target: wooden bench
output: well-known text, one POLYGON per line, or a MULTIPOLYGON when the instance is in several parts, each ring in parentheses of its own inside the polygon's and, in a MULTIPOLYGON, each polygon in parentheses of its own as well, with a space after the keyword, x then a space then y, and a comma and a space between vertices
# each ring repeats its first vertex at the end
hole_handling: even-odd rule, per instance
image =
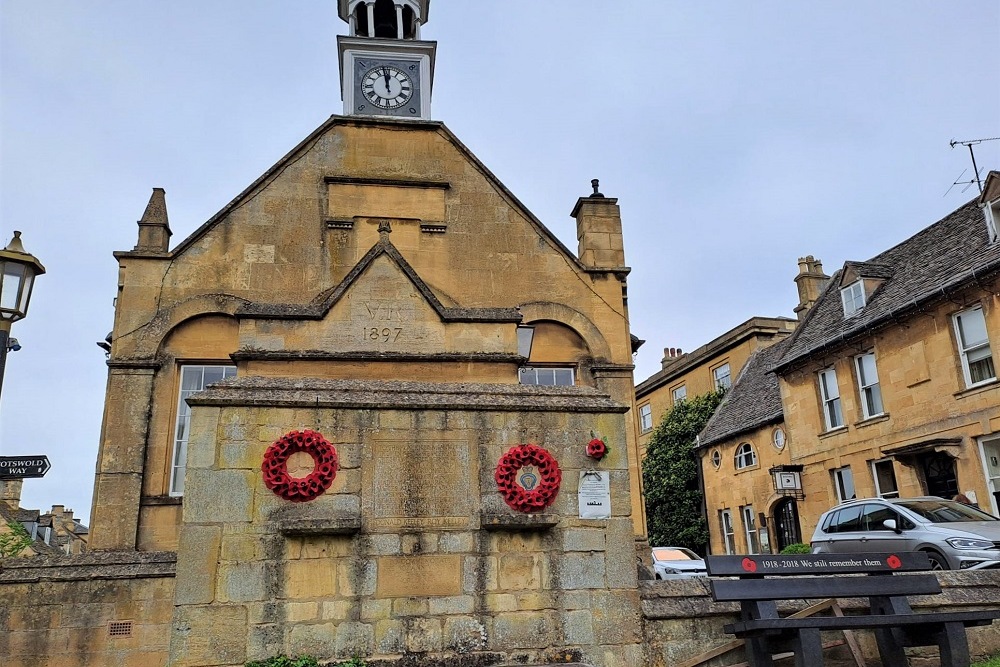
POLYGON ((777 640, 791 640, 797 667, 817 667, 823 664, 821 631, 873 630, 884 667, 908 667, 903 648, 909 646, 939 646, 942 667, 970 667, 970 657, 965 627, 987 625, 1000 616, 1000 609, 930 613, 914 613, 906 596, 938 594, 942 591, 937 577, 930 573, 897 575, 897 573, 930 570, 930 562, 924 552, 901 552, 897 554, 879 554, 711 556, 706 559, 710 577, 740 577, 709 580, 713 599, 717 601, 738 601, 741 605, 741 621, 725 625, 725 631, 745 640, 747 657, 750 667, 773 667, 772 648, 777 640), (870 615, 852 616, 781 618, 775 601, 801 599, 850 598, 868 598, 870 615), (833 576, 850 574, 868 576, 833 576))

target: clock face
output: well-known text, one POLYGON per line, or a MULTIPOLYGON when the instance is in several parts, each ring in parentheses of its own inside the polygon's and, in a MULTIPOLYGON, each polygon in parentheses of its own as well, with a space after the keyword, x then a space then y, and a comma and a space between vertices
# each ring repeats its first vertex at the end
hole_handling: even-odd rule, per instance
POLYGON ((406 72, 392 65, 378 65, 366 71, 361 79, 361 91, 366 100, 378 108, 385 110, 392 110, 404 106, 412 98, 414 85, 406 72))

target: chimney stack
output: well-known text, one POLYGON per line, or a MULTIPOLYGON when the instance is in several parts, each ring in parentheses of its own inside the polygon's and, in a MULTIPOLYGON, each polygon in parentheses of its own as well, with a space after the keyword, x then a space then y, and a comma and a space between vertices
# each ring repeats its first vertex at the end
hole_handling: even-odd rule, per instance
POLYGON ((5 504, 9 509, 17 511, 20 507, 20 502, 23 480, 19 479, 11 480, 0 480, 0 503, 5 504))
POLYGON ((798 259, 798 274, 795 279, 799 295, 799 304, 794 310, 798 319, 803 320, 807 312, 816 302, 830 277, 823 272, 822 262, 811 255, 798 259))
POLYGON ((608 198, 599 192, 599 179, 593 179, 591 183, 594 191, 590 196, 580 198, 570 215, 576 219, 578 242, 578 257, 583 264, 589 267, 612 270, 623 268, 625 263, 620 212, 616 198, 608 198))

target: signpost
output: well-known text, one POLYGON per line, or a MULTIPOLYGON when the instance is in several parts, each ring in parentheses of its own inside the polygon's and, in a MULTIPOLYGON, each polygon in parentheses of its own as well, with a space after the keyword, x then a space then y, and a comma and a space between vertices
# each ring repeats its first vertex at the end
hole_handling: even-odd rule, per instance
POLYGON ((0 457, 0 480, 22 479, 29 478, 41 478, 48 472, 51 466, 47 456, 43 455, 31 455, 33 456, 0 457))

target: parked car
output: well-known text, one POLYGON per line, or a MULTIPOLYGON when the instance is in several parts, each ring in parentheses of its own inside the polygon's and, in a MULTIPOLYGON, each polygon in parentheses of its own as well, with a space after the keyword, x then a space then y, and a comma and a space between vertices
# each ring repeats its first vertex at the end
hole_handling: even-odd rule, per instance
POLYGON ((659 547, 652 550, 655 579, 664 579, 699 576, 707 576, 705 561, 691 550, 679 547, 659 547))
POLYGON ((870 498, 848 501, 825 512, 820 518, 811 541, 812 553, 883 553, 897 551, 923 551, 927 553, 934 569, 974 569, 1000 568, 1000 519, 969 505, 935 497, 918 497, 901 499, 870 498))

